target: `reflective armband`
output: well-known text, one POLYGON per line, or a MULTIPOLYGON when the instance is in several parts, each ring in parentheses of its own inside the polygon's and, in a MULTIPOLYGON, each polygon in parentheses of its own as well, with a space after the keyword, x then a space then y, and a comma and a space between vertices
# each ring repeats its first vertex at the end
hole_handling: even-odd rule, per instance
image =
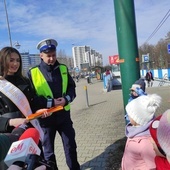
POLYGON ((65 97, 68 103, 72 102, 71 101, 71 99, 69 95, 66 95, 65 97))
POLYGON ((47 101, 47 108, 51 108, 52 106, 52 98, 48 98, 47 101))

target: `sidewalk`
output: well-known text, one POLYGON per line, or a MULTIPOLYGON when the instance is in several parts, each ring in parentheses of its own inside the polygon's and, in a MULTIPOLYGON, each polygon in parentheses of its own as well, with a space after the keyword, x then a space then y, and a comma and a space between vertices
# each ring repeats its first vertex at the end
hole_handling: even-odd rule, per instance
MULTIPOLYGON (((118 142, 124 139, 124 128, 125 124, 124 117, 124 112, 122 94, 122 90, 113 90, 110 92, 103 92, 103 82, 101 81, 93 80, 93 84, 89 85, 85 79, 81 79, 77 84, 77 97, 71 105, 71 114, 73 122, 74 127, 76 132, 77 150, 78 154, 78 159, 81 166, 81 170, 111 170, 110 166, 114 161, 112 157, 115 153, 113 152, 120 146, 118 142), (86 95, 84 86, 87 86, 89 105, 87 108, 86 95)), ((147 93, 156 93, 163 97, 163 103, 160 109, 158 109, 157 114, 162 113, 169 108, 170 102, 170 86, 164 86, 160 87, 156 87, 148 88, 146 90, 147 93)), ((68 170, 65 160, 63 149, 60 137, 57 133, 56 140, 56 156, 59 170, 68 170)), ((117 164, 121 164, 118 161, 117 164)))

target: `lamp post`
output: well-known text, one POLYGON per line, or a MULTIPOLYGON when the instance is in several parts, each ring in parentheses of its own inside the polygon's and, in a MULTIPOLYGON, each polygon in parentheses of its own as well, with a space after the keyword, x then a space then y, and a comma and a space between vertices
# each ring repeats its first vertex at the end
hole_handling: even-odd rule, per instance
POLYGON ((14 44, 14 45, 18 50, 21 46, 17 40, 14 44))
POLYGON ((9 38, 10 42, 10 46, 12 47, 12 42, 11 35, 9 22, 8 18, 8 14, 6 4, 6 0, 4 0, 5 11, 6 13, 6 17, 8 29, 9 38))

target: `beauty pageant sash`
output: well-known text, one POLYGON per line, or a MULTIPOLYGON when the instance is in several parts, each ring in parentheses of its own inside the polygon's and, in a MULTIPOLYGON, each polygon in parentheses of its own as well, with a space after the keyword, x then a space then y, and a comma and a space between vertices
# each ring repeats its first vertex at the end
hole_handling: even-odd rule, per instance
MULTIPOLYGON (((18 88, 8 81, 4 79, 0 79, 0 91, 6 96, 15 104, 25 117, 29 116, 31 113, 32 115, 32 113, 29 102, 28 101, 23 92, 18 88)), ((33 126, 39 131, 40 135, 40 140, 43 141, 44 133, 37 119, 35 119, 30 121, 33 126)))

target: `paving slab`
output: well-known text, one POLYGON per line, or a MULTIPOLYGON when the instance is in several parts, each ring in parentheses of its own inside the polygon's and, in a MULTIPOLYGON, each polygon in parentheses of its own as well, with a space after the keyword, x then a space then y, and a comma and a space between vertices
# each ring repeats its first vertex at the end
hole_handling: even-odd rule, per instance
MULTIPOLYGON (((122 93, 121 89, 117 90, 113 90, 109 92, 105 92, 103 89, 103 82, 99 80, 93 79, 93 84, 87 84, 87 79, 81 79, 76 85, 77 96, 73 103, 71 103, 71 115, 76 133, 76 137, 78 157, 79 162, 81 166, 81 170, 104 170, 108 169, 107 161, 112 151, 113 153, 117 146, 116 142, 120 140, 125 137, 124 132, 125 123, 124 118, 124 113, 122 93), (85 87, 87 87, 87 92, 86 94, 85 87), (88 101, 87 98, 87 93, 88 95, 88 101)), ((164 86, 158 87, 155 82, 154 87, 146 88, 146 93, 155 93, 159 94, 162 98, 162 106, 158 109, 156 114, 158 115, 162 113, 166 110, 170 108, 170 86, 164 86)), ((55 151, 59 170, 68 170, 66 163, 61 140, 59 135, 57 133, 55 144, 55 151)))

